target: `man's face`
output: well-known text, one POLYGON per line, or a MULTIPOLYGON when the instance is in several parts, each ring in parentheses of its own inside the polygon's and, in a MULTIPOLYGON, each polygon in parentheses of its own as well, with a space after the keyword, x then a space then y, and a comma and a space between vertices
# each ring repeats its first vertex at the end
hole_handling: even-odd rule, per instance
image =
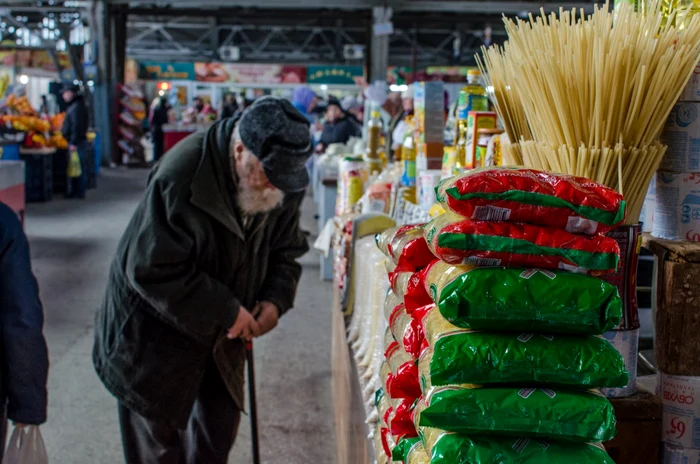
POLYGON ((316 107, 318 103, 318 97, 314 96, 309 105, 307 112, 312 112, 316 107))
POLYGON ((65 102, 67 103, 71 102, 74 98, 74 92, 73 92, 69 90, 65 90, 67 91, 63 91, 62 96, 65 102))
POLYGON ((405 98, 403 99, 402 100, 402 104, 403 108, 406 113, 413 113, 414 107, 414 102, 412 98, 405 98))
POLYGON ((342 110, 336 105, 329 105, 326 111, 326 118, 329 122, 333 122, 339 119, 342 115, 342 110))
POLYGON ((284 193, 272 185, 267 177, 261 162, 239 141, 236 141, 234 145, 235 157, 235 168, 239 178, 238 191, 238 202, 239 206, 244 213, 251 214, 255 214, 269 211, 274 209, 280 205, 284 198, 284 193))

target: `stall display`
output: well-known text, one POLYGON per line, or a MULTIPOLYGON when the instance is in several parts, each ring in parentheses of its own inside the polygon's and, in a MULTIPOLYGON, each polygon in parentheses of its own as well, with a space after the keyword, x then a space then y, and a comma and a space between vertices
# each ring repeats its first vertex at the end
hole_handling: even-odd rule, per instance
POLYGON ((146 107, 143 100, 143 96, 140 92, 125 85, 119 84, 116 90, 116 104, 117 112, 116 117, 117 137, 116 144, 121 154, 122 163, 126 165, 130 164, 134 165, 145 164, 145 159, 144 150, 141 144, 141 140, 144 134, 144 121, 146 118, 146 107))

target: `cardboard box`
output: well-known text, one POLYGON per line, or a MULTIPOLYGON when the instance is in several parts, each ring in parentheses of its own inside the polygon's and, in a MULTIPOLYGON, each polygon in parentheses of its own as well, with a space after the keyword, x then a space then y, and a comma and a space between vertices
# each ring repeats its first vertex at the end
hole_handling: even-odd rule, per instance
MULTIPOLYGON (((445 112, 444 103, 444 84, 441 82, 418 82, 414 84, 414 119, 416 122, 416 129, 421 135, 419 142, 428 146, 439 144, 440 148, 444 142, 444 117, 445 112)), ((431 148, 429 153, 425 153, 430 157, 435 157, 431 148)), ((441 147, 437 156, 442 157, 441 147)))

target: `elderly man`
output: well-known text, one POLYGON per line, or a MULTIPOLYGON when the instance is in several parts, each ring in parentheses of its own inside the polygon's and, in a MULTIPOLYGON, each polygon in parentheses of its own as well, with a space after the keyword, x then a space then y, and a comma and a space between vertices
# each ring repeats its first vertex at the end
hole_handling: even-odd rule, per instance
POLYGON ((286 100, 268 97, 257 100, 241 117, 221 120, 207 131, 193 135, 177 146, 153 169, 146 192, 121 241, 112 267, 105 300, 97 315, 93 359, 99 377, 119 401, 119 416, 127 464, 152 463, 224 464, 235 438, 243 402, 245 352, 244 341, 267 333, 277 325, 278 318, 292 306, 302 267, 295 261, 309 250, 299 227, 299 207, 309 180, 305 164, 312 151, 308 121, 286 100))

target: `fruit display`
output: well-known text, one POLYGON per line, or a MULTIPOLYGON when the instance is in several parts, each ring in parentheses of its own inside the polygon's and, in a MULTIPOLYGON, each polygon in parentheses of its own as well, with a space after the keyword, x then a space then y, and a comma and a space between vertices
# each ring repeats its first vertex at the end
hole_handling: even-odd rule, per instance
POLYGON ((26 96, 19 97, 13 94, 9 94, 5 101, 5 106, 11 111, 9 112, 17 113, 20 115, 35 116, 37 113, 31 104, 26 96))
POLYGON ((22 132, 34 131, 39 132, 47 132, 51 130, 51 124, 50 122, 35 116, 19 115, 5 115, 0 117, 2 121, 6 126, 22 132))
POLYGON ((64 123, 65 117, 65 112, 61 112, 63 113, 58 113, 52 116, 50 116, 51 127, 53 131, 61 131, 64 123))
POLYGON ((4 73, 0 74, 0 99, 2 99, 9 85, 10 79, 9 75, 7 73, 4 73))

